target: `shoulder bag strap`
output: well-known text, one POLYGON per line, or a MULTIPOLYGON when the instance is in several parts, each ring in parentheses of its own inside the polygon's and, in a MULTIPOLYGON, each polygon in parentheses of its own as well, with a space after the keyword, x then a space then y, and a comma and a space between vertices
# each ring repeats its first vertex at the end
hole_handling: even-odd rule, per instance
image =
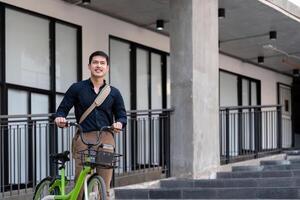
POLYGON ((101 105, 107 97, 109 94, 111 90, 110 86, 108 84, 104 86, 104 87, 94 101, 90 106, 82 115, 80 118, 79 123, 80 124, 84 121, 87 116, 92 112, 94 108, 101 105))

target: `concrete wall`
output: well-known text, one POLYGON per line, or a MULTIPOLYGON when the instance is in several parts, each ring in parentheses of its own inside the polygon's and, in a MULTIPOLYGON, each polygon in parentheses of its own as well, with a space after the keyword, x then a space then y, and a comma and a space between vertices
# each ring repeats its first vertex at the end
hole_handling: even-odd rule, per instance
POLYGON ((84 8, 59 0, 1 0, 1 2, 7 3, 19 7, 49 16, 82 26, 82 49, 83 71, 83 78, 87 78, 90 75, 87 69, 88 57, 92 52, 99 49, 108 52, 109 44, 109 35, 117 36, 118 37, 129 40, 164 51, 169 52, 169 39, 168 37, 131 24, 118 20, 84 8))

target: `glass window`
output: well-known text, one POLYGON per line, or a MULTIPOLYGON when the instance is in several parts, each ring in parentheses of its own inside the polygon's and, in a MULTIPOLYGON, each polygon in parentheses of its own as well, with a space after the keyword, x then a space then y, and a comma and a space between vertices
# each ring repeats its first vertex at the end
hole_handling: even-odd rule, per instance
POLYGON ((221 107, 226 106, 237 106, 238 104, 237 82, 238 80, 236 75, 234 75, 224 72, 221 71, 220 74, 220 105, 221 107))
POLYGON ((151 53, 151 109, 162 109, 162 74, 161 61, 161 57, 160 55, 155 53, 151 53))
POLYGON ((11 115, 28 114, 28 94, 26 93, 28 92, 16 90, 10 89, 8 91, 8 114, 11 115))
POLYGON ((31 114, 45 114, 49 113, 49 99, 48 95, 38 94, 36 93, 32 93, 31 98, 31 114))
POLYGON ((251 105, 258 105, 257 100, 257 83, 255 82, 251 82, 251 105))
POLYGON ((112 39, 110 39, 110 74, 111 80, 110 84, 115 87, 119 89, 123 97, 125 106, 126 109, 130 109, 130 78, 130 47, 128 43, 127 43, 112 39))
POLYGON ((6 9, 5 35, 6 43, 6 82, 26 86, 35 87, 43 89, 50 89, 50 76, 49 45, 49 21, 41 18, 9 9, 6 9))
POLYGON ((250 96, 249 91, 249 80, 243 79, 242 80, 242 105, 244 106, 248 106, 249 104, 249 94, 250 96))
POLYGON ((148 73, 149 59, 149 55, 148 51, 143 50, 138 48, 136 52, 137 75, 136 79, 137 81, 137 100, 136 98, 137 105, 137 109, 140 110, 145 109, 149 109, 149 102, 148 97, 149 99, 148 90, 149 86, 148 81, 148 73))
POLYGON ((65 92, 71 84, 77 81, 77 29, 69 26, 56 23, 56 39, 55 43, 56 49, 56 91, 61 92, 65 92))
POLYGON ((167 86, 166 84, 167 90, 167 108, 171 108, 171 73, 170 69, 171 71, 170 66, 171 66, 170 63, 170 56, 167 56, 167 84, 166 82, 167 86))

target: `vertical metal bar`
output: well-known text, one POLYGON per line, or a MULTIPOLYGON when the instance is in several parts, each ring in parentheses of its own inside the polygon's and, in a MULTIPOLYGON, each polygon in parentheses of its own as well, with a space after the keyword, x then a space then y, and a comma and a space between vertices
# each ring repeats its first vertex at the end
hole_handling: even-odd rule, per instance
POLYGON ((271 111, 270 116, 271 120, 270 118, 271 127, 269 128, 271 128, 270 135, 270 140, 272 144, 272 149, 274 149, 274 145, 273 147, 274 141, 273 142, 274 138, 273 136, 274 132, 274 111, 271 111))
POLYGON ((280 151, 282 148, 282 106, 280 105, 281 106, 277 106, 277 130, 278 128, 277 133, 278 133, 277 136, 278 136, 277 141, 277 147, 280 151))
POLYGON ((123 130, 122 137, 121 136, 123 143, 123 172, 127 172, 127 133, 128 135, 127 131, 127 127, 123 130))
POLYGON ((229 148, 229 109, 224 110, 226 111, 226 129, 225 133, 226 141, 225 146, 226 144, 226 164, 228 164, 230 160, 228 159, 230 159, 229 148))
MULTIPOLYGON (((68 149, 71 153, 71 136, 73 132, 71 128, 70 127, 70 131, 66 138, 67 140, 67 151, 68 149)), ((68 176, 70 180, 71 174, 71 168, 72 170, 71 166, 71 162, 68 162, 67 169, 67 178, 68 176)), ((52 133, 48 132, 49 135, 52 133)), ((49 153, 48 158, 50 155, 49 153)))
POLYGON ((29 138, 27 129, 26 127, 24 131, 25 133, 24 132, 25 140, 25 148, 24 146, 25 150, 25 191, 27 191, 27 189, 29 182, 28 173, 29 175, 28 170, 29 170, 28 165, 28 154, 27 156, 28 152, 28 136, 29 138))
POLYGON ((222 157, 222 140, 223 142, 222 133, 222 112, 224 111, 220 110, 219 113, 219 137, 220 141, 219 145, 219 149, 220 161, 222 157))
POLYGON ((232 125, 233 119, 232 120, 233 116, 233 113, 229 113, 229 131, 230 129, 229 133, 228 138, 229 136, 229 144, 228 142, 229 149, 228 153, 229 157, 230 158, 232 146, 232 133, 234 133, 234 130, 232 125))
POLYGON ((243 127, 244 125, 243 130, 244 133, 243 138, 243 143, 244 155, 246 155, 250 153, 251 147, 251 135, 250 128, 248 128, 246 122, 249 121, 249 127, 252 127, 252 108, 251 110, 250 108, 249 113, 243 113, 243 127), (249 116, 249 120, 247 120, 247 116, 249 116))
MULTIPOLYGON (((143 137, 144 141, 144 169, 146 169, 147 162, 148 162, 147 155, 147 150, 149 150, 149 148, 147 148, 147 136, 150 134, 147 134, 147 131, 149 131, 149 129, 147 129, 147 121, 145 121, 149 118, 145 118, 143 119, 144 135, 144 139, 143 137)), ((150 167, 149 162, 148 164, 148 168, 150 167)))
POLYGON ((238 155, 241 155, 242 153, 242 147, 243 133, 242 129, 243 131, 243 125, 242 127, 243 121, 242 119, 243 115, 243 111, 244 110, 240 109, 238 111, 238 125, 237 123, 238 129, 237 140, 238 144, 237 147, 238 155))
POLYGON ((248 136, 249 144, 249 149, 251 153, 252 153, 254 142, 252 138, 254 138, 254 133, 256 132, 252 129, 255 128, 252 126, 255 126, 255 110, 251 109, 249 113, 249 132, 248 136))
MULTIPOLYGON (((255 151, 254 149, 255 155, 254 154, 255 158, 258 158, 259 146, 259 133, 258 129, 259 128, 255 128, 254 134, 255 148, 254 147, 255 151)), ((255 108, 254 111, 255 121, 256 127, 260 126, 259 125, 259 118, 258 120, 259 113, 257 108, 255 108)))
POLYGON ((20 190, 21 178, 21 166, 22 162, 21 157, 21 134, 20 127, 21 126, 17 125, 17 152, 18 166, 17 164, 18 168, 17 171, 18 177, 17 175, 18 179, 17 187, 18 189, 18 194, 20 194, 20 190))
POLYGON ((128 149, 128 171, 131 172, 133 168, 133 158, 134 158, 132 145, 133 139, 134 124, 134 120, 131 116, 130 119, 130 127, 128 129, 128 133, 127 131, 128 137, 128 143, 126 149, 128 149))
POLYGON ((269 124, 268 121, 268 117, 269 111, 265 111, 265 150, 268 150, 269 148, 268 133, 269 133, 268 128, 269 124))
MULTIPOLYGON (((8 181, 8 182, 10 189, 10 197, 12 194, 12 189, 13 175, 15 172, 15 168, 13 166, 13 162, 15 150, 16 149, 12 147, 12 140, 15 144, 15 141, 14 130, 13 133, 11 131, 11 135, 9 139, 10 139, 9 148, 10 148, 9 150, 10 169, 10 177, 8 181)), ((10 127, 11 129, 11 126, 10 127)))
MULTIPOLYGON (((50 144, 49 139, 49 133, 47 129, 45 127, 45 144, 46 142, 45 146, 46 150, 45 148, 45 155, 46 153, 45 158, 46 164, 45 175, 47 176, 49 173, 50 170, 49 155, 50 150, 49 152, 50 145, 48 144, 50 144)), ((41 128, 42 124, 40 123, 39 122, 40 136, 42 132, 42 126, 41 128)))
MULTIPOLYGON (((138 166, 137 167, 138 163, 138 160, 137 151, 139 143, 137 135, 137 131, 139 127, 139 121, 137 118, 133 121, 135 121, 133 129, 133 133, 132 138, 133 136, 133 141, 134 141, 131 146, 132 146, 133 152, 133 160, 132 158, 133 162, 132 162, 133 164, 133 171, 135 171, 138 166)), ((141 135, 140 136, 141 138, 141 135)))
POLYGON ((154 132, 155 132, 153 120, 154 120, 152 114, 152 112, 149 117, 148 117, 150 126, 149 133, 149 169, 154 163, 154 143, 155 145, 154 138, 154 132))
POLYGON ((5 189, 4 174, 4 161, 3 163, 4 159, 4 129, 2 125, 0 126, 1 130, 1 136, 0 134, 1 142, 1 157, 0 159, 2 160, 1 165, 1 189, 0 191, 2 195, 0 195, 4 198, 5 189))
POLYGON ((233 142, 232 140, 233 147, 232 150, 233 150, 232 152, 235 157, 236 155, 235 156, 236 152, 236 147, 238 146, 237 135, 238 133, 237 132, 238 130, 236 126, 237 126, 236 120, 238 119, 238 113, 234 113, 233 118, 234 116, 234 119, 232 123, 233 123, 234 131, 234 133, 232 138, 233 142))
POLYGON ((159 152, 159 164, 161 167, 163 172, 165 172, 166 168, 165 170, 165 165, 164 158, 165 160, 164 154, 165 156, 164 143, 164 138, 166 134, 167 129, 166 129, 165 125, 166 127, 165 120, 167 118, 162 117, 160 120, 161 124, 160 123, 161 128, 159 133, 160 140, 159 149, 160 147, 159 152))
MULTIPOLYGON (((39 159, 38 157, 39 161, 39 180, 42 180, 42 146, 45 146, 43 145, 42 144, 42 137, 40 129, 39 128, 36 132, 36 135, 38 135, 39 141, 39 159)), ((46 146, 45 147, 46 149, 46 146)))
MULTIPOLYGON (((50 150, 50 154, 53 154, 57 152, 58 150, 58 141, 57 136, 58 138, 57 128, 56 128, 54 123, 50 123, 49 119, 48 118, 49 132, 52 134, 49 134, 50 150)), ((52 176, 56 176, 54 175, 58 173, 56 173, 58 169, 58 167, 55 163, 51 162, 50 163, 50 175, 52 176)), ((54 108, 55 106, 55 101, 54 103, 54 108)), ((73 159, 72 162, 74 162, 73 159)))
MULTIPOLYGON (((15 149, 16 148, 12 147, 12 143, 10 140, 10 149, 11 147, 10 156, 10 167, 11 171, 10 176, 11 176, 9 181, 10 187, 10 194, 12 197, 12 183, 14 182, 13 177, 16 177, 12 175, 16 174, 15 173, 15 168, 13 168, 12 163, 12 162, 14 158, 15 153, 15 149)), ((15 139, 14 130, 12 136, 11 140, 15 143, 15 139)), ((14 162, 15 164, 15 161, 14 162)))
POLYGON ((167 128, 166 135, 165 143, 164 143, 166 151, 166 156, 167 172, 167 177, 170 177, 171 175, 171 164, 170 147, 170 116, 171 116, 170 112, 166 113, 168 114, 166 127, 167 128))
POLYGON ((36 140, 37 142, 36 130, 35 128, 31 128, 31 130, 30 134, 32 135, 31 139, 32 149, 31 155, 32 159, 32 164, 31 162, 32 168, 32 176, 33 188, 35 188, 37 181, 37 173, 36 168, 37 162, 36 157, 37 159, 36 152, 37 154, 36 147, 36 140))

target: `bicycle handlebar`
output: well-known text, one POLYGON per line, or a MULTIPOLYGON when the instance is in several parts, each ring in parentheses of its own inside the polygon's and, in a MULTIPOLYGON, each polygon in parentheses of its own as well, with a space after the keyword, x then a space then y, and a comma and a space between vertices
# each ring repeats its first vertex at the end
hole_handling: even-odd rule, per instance
POLYGON ((115 128, 111 126, 104 126, 100 129, 99 134, 95 134, 97 135, 97 139, 95 143, 90 143, 84 139, 83 132, 81 125, 75 122, 71 122, 67 121, 66 124, 67 127, 72 126, 76 126, 74 127, 78 128, 79 133, 82 141, 85 145, 91 146, 95 146, 99 144, 100 142, 100 137, 103 132, 106 131, 112 134, 113 138, 114 136, 114 132, 115 128))

